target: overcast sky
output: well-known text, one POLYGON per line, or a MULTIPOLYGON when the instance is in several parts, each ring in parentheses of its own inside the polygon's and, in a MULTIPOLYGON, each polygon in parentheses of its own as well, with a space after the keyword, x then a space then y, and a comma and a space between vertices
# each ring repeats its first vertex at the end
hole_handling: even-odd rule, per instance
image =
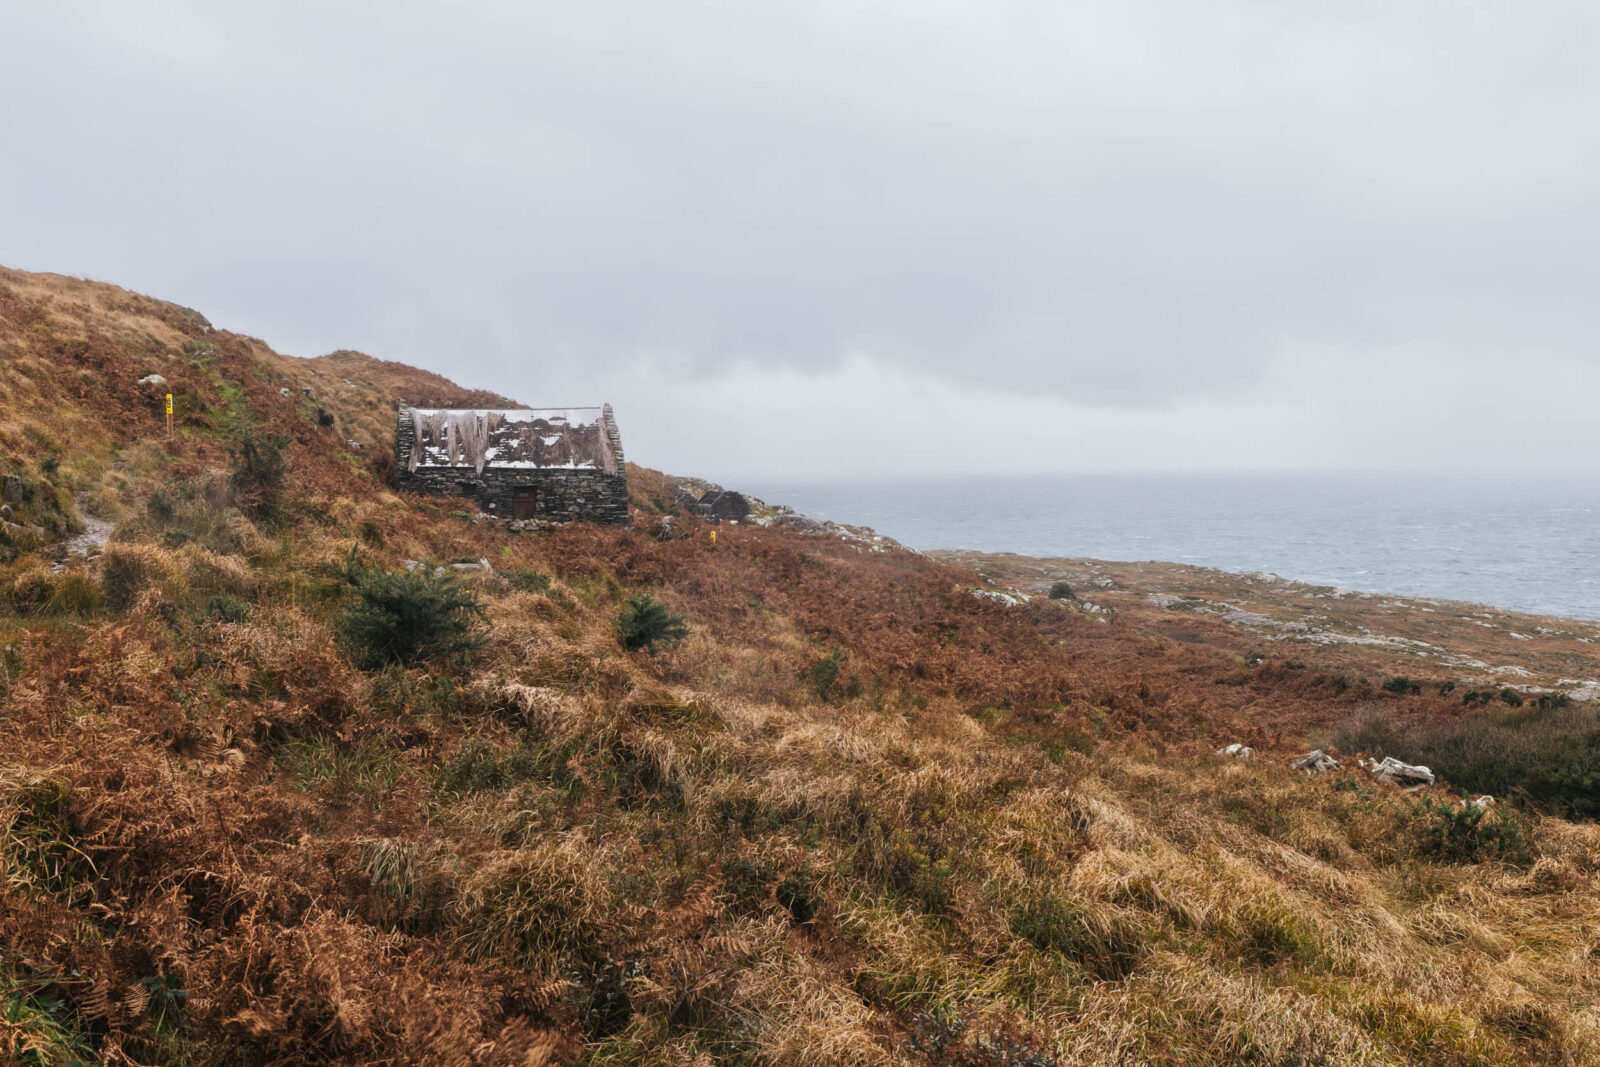
POLYGON ((102 279, 185 304, 295 356, 354 347, 539 404, 614 403, 631 459, 726 480, 929 472, 1376 467, 1600 470, 1600 314, 1600 5, 1585 3, 1360 2, 849 2, 181 3, 0 0, 0 263, 102 279))

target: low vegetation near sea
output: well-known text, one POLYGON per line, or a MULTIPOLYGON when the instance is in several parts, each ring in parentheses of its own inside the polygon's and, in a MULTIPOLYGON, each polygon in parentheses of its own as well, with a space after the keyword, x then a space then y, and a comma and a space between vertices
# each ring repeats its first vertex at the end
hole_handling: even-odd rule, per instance
MULTIPOLYGON (((1600 832, 1580 807, 1530 796, 1485 809, 1462 803, 1454 784, 1408 793, 1345 764, 1318 776, 1287 767, 1303 739, 1257 723, 1302 714, 1408 740, 1410 725, 1373 721, 1370 708, 1424 699, 1139 633, 1063 594, 1012 605, 974 596, 975 576, 918 555, 789 530, 707 526, 683 514, 663 541, 654 519, 675 497, 665 477, 632 467, 637 524, 512 533, 450 500, 397 496, 387 486, 374 415, 398 396, 445 405, 473 401, 449 382, 349 355, 294 362, 177 309, 108 287, 2 272, 0 298, 6 412, 0 431, 0 462, 25 488, 0 567, 0 1051, 26 1064, 921 1064, 999 1067, 1093 1064, 1547 1064, 1600 1060, 1600 832), (125 387, 155 370, 186 400, 170 445, 125 387), (103 550, 55 564, 54 545, 90 513, 116 525, 103 550), (1217 756, 1222 739, 1252 744, 1255 760, 1217 756)), ((1522 728, 1498 705, 1488 751, 1514 757, 1513 732, 1567 729, 1575 708, 1525 708, 1522 728)), ((1493 763, 1441 732, 1437 752, 1493 763)))

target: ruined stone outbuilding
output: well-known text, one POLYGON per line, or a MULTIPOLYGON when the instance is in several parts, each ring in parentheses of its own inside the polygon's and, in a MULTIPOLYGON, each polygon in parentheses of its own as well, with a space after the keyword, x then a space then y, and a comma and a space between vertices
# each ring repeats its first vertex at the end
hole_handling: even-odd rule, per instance
POLYGON ((629 520, 623 447, 610 404, 599 407, 531 409, 432 409, 400 407, 396 435, 396 488, 405 491, 473 498, 485 513, 510 520, 577 521, 623 524, 629 520))
POLYGON ((746 496, 735 491, 712 487, 698 498, 686 490, 679 490, 677 503, 682 510, 713 522, 733 521, 744 522, 751 514, 751 508, 746 496))

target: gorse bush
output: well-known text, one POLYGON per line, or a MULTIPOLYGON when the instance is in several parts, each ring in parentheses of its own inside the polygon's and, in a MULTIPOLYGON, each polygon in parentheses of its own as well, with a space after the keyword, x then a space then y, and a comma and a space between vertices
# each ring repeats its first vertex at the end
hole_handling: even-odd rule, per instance
POLYGON ((1077 600, 1076 595, 1070 584, 1065 581, 1056 581, 1050 587, 1048 593, 1049 599, 1058 600, 1064 599, 1069 600, 1077 600))
POLYGON ((1542 711, 1551 711, 1563 709, 1569 707, 1572 703, 1571 698, 1568 694, 1561 692, 1546 692, 1538 695, 1534 702, 1536 708, 1542 711))
POLYGON ((358 599, 339 620, 339 636, 343 648, 360 667, 371 669, 394 663, 409 664, 422 660, 456 658, 464 661, 482 642, 481 628, 485 613, 473 592, 460 586, 451 574, 438 575, 421 568, 407 572, 362 571, 355 575, 355 589, 358 599))
POLYGON ((1530 860, 1530 849, 1515 811, 1507 806, 1490 809, 1476 807, 1464 799, 1462 803, 1440 802, 1425 799, 1419 809, 1417 835, 1423 853, 1444 862, 1470 864, 1493 860, 1522 866, 1530 860))
POLYGON ((648 595, 637 595, 629 598, 616 623, 616 630, 619 642, 628 650, 646 649, 653 654, 658 645, 669 646, 682 640, 689 633, 682 616, 672 614, 663 603, 648 595))
POLYGON ((277 513, 286 472, 286 453, 289 439, 282 435, 258 436, 246 430, 237 447, 231 451, 232 463, 230 486, 230 500, 236 506, 258 518, 269 518, 277 513))
POLYGON ((1421 685, 1404 676, 1394 676, 1387 680, 1382 687, 1384 691, 1399 695, 1416 695, 1421 693, 1421 685))
POLYGON ((856 675, 844 675, 843 670, 846 660, 842 650, 834 649, 829 655, 818 660, 807 669, 805 677, 807 683, 821 701, 829 702, 839 697, 858 697, 862 690, 861 679, 856 675))

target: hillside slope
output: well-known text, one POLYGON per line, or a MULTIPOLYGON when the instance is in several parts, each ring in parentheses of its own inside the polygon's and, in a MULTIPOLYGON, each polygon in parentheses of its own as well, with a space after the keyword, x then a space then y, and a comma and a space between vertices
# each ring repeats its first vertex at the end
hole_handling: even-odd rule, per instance
POLYGON ((1374 685, 1185 641, 1048 598, 1008 605, 967 569, 795 530, 723 527, 714 545, 693 517, 662 541, 653 515, 673 499, 664 476, 635 468, 636 526, 513 533, 449 501, 401 496, 385 484, 386 413, 398 399, 462 405, 489 399, 431 375, 350 353, 296 361, 181 309, 97 283, 0 272, 0 474, 14 479, 0 582, 0 1047, 19 1063, 862 1064, 1013 1065, 1143 1063, 1585 1063, 1600 1060, 1600 830, 1535 811, 1463 809, 1444 789, 1407 794, 1346 766, 1315 778, 1286 768, 1307 723, 1335 722, 1389 697, 1374 685), (650 616, 649 596, 687 622, 683 640, 628 649, 618 623, 650 616), (116 528, 102 552, 56 561, 59 541, 93 515, 116 528), (179 409, 169 443, 158 393, 135 383, 150 372, 168 378, 179 409), (432 645, 407 646, 387 608, 403 602, 432 645), (1214 755, 1230 739, 1257 746, 1254 762, 1214 755))

